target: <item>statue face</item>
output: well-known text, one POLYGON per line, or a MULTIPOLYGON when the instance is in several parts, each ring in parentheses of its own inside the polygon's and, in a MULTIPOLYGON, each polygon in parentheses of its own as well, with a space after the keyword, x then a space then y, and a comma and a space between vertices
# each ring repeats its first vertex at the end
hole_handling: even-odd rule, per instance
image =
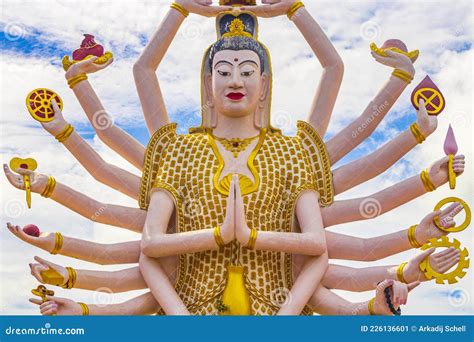
POLYGON ((254 115, 257 109, 260 100, 264 94, 264 89, 266 81, 266 75, 261 75, 259 58, 256 53, 250 50, 241 50, 237 51, 229 50, 218 51, 214 57, 211 84, 214 107, 218 114, 234 117, 240 117, 248 115, 254 115))

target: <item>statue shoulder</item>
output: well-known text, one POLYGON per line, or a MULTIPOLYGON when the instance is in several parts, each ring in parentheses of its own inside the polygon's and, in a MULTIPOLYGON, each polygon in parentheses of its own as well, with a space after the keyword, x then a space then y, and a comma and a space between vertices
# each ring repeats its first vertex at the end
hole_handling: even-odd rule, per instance
POLYGON ((334 199, 334 193, 330 160, 325 143, 314 128, 307 122, 298 120, 297 125, 297 129, 296 136, 293 138, 297 139, 308 155, 311 164, 318 181, 318 189, 321 196, 320 201, 321 205, 326 206, 331 204, 334 199))

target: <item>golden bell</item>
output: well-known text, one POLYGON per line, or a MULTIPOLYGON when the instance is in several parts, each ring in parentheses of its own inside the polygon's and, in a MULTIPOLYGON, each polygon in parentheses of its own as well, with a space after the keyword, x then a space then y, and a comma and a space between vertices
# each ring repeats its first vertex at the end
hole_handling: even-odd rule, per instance
POLYGON ((227 281, 226 286, 224 290, 222 298, 222 302, 226 308, 224 315, 251 315, 250 300, 249 294, 245 286, 244 281, 244 267, 242 266, 229 265, 227 268, 227 281))

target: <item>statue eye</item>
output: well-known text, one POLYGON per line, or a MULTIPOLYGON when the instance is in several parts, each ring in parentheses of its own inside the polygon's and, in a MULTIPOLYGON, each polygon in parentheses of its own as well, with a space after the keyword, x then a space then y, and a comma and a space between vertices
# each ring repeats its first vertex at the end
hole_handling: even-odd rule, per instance
POLYGON ((246 71, 241 73, 242 76, 245 77, 249 77, 254 73, 253 69, 252 71, 246 71))
POLYGON ((225 77, 230 76, 230 72, 222 71, 218 70, 219 75, 220 75, 225 77))

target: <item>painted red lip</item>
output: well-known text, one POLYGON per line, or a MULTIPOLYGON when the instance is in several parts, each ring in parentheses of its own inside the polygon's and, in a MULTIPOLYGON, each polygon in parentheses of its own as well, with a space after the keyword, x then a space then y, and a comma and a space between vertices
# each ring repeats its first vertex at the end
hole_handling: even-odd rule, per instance
POLYGON ((226 95, 229 99, 234 100, 241 100, 245 95, 241 93, 238 93, 232 92, 226 95))

